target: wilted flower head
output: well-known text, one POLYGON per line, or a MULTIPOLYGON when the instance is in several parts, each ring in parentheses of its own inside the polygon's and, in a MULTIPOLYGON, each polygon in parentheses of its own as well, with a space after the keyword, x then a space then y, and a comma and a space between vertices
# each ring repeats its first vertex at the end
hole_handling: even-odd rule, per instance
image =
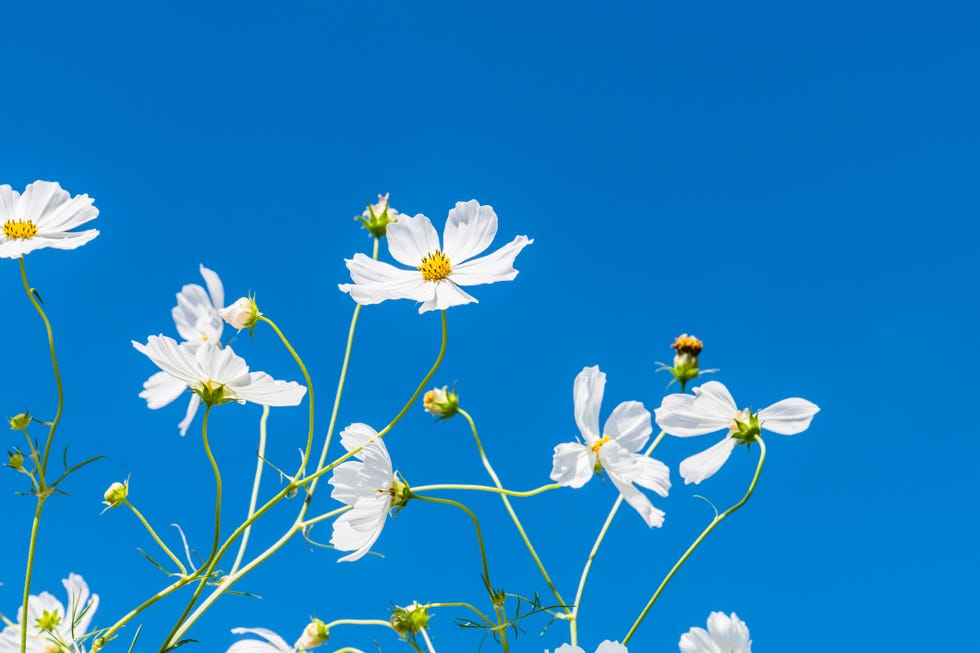
POLYGON ((22 194, 15 191, 8 184, 0 185, 0 258, 17 258, 38 249, 49 247, 66 250, 77 248, 95 238, 100 233, 94 229, 76 232, 70 230, 96 218, 100 212, 93 205, 94 200, 87 195, 71 197, 58 183, 38 180, 27 186, 22 194))
POLYGON ((392 615, 390 619, 391 626, 395 631, 404 636, 413 636, 419 633, 423 629, 428 627, 428 622, 430 618, 427 608, 415 601, 409 605, 404 607, 397 606, 392 609, 392 615))
POLYGON ((575 419, 584 442, 566 443, 555 446, 551 478, 559 484, 577 488, 589 481, 597 470, 604 469, 623 498, 636 510, 650 527, 662 525, 664 516, 634 484, 652 490, 665 498, 670 487, 669 470, 664 463, 637 453, 646 443, 652 431, 650 414, 640 402, 630 401, 619 404, 607 419, 603 430, 599 431, 599 411, 604 392, 605 376, 597 366, 585 368, 576 376, 573 392, 575 419))
POLYGON ((672 394, 664 398, 661 407, 655 410, 657 424, 667 433, 681 437, 697 436, 725 429, 727 433, 722 441, 708 449, 681 462, 680 472, 686 483, 699 483, 717 472, 738 444, 751 444, 763 429, 785 435, 793 435, 806 430, 819 407, 805 399, 797 398, 785 399, 754 413, 748 408, 739 410, 729 390, 720 382, 710 381, 694 389, 694 394, 672 394))
MULTIPOLYGON (((80 575, 72 573, 62 583, 67 593, 68 603, 67 608, 51 594, 46 592, 30 596, 27 605, 27 653, 80 653, 83 649, 80 642, 86 634, 99 603, 99 595, 90 595, 88 586, 80 575)), ((21 632, 24 611, 22 606, 16 613, 17 623, 7 625, 0 634, 0 653, 19 653, 21 649, 21 632)))
POLYGON ((682 635, 679 644, 680 653, 751 653, 751 642, 747 625, 733 612, 730 617, 721 612, 712 612, 709 616, 707 621, 708 631, 698 627, 691 628, 689 632, 682 635))
POLYGON ((447 419, 457 414, 459 401, 458 394, 448 389, 448 385, 442 388, 437 388, 427 391, 423 397, 423 404, 424 410, 436 416, 440 419, 447 419))
POLYGON ((247 328, 252 330, 261 314, 253 297, 249 296, 240 298, 227 307, 219 311, 221 318, 232 327, 241 330, 247 328))
POLYGON ((355 220, 360 220, 364 228, 368 230, 373 237, 380 238, 386 236, 387 226, 390 224, 398 221, 399 212, 388 204, 389 192, 383 195, 379 194, 377 203, 373 204, 368 204, 367 208, 360 217, 355 217, 355 220))
POLYGON ((410 299, 420 303, 419 312, 442 309, 478 301, 460 287, 513 280, 519 274, 513 267, 515 258, 525 246, 534 241, 519 235, 513 241, 487 256, 472 258, 487 249, 497 232, 497 217, 492 208, 472 201, 458 203, 449 213, 441 248, 438 235, 428 217, 420 214, 413 218, 403 217, 388 227, 388 244, 390 253, 395 260, 411 269, 402 269, 361 254, 346 262, 354 283, 339 285, 340 290, 349 294, 358 303, 364 305, 375 304, 391 299, 410 299))

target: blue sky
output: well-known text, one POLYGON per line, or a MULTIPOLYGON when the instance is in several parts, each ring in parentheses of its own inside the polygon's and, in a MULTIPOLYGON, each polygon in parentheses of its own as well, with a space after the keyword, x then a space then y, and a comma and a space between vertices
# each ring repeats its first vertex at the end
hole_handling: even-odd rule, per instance
MULTIPOLYGON (((518 258, 518 280, 475 290, 481 304, 449 310, 450 348, 435 383, 456 384, 506 485, 520 490, 547 482, 553 446, 575 436, 570 387, 580 368, 597 363, 609 376, 604 415, 624 399, 658 407, 667 378, 653 372, 675 336, 690 331, 706 342, 701 364, 716 368, 739 402, 760 408, 788 396, 804 396, 823 407, 809 431, 793 438, 769 436, 770 459, 752 502, 719 528, 676 578, 633 642, 634 651, 675 651, 678 636, 714 610, 735 611, 748 623, 758 651, 777 651, 969 649, 977 583, 975 501, 980 449, 970 417, 977 397, 976 227, 980 132, 975 4, 831 1, 817 4, 515 3, 292 2, 8 6, 0 51, 9 89, 1 103, 0 181, 19 189, 39 178, 95 197, 101 237, 75 252, 40 251, 27 257, 28 271, 53 320, 67 391, 66 415, 56 443, 73 457, 108 456, 77 475, 44 515, 35 588, 61 592, 58 580, 75 570, 103 597, 94 624, 107 625, 164 582, 135 549, 152 545, 129 514, 98 512, 108 482, 131 476, 132 498, 174 545, 174 521, 205 548, 214 489, 196 424, 183 440, 175 433, 182 405, 150 412, 136 394, 154 368, 128 344, 159 332, 175 335, 169 314, 176 293, 204 264, 221 274, 229 299, 252 291, 305 357, 317 388, 322 437, 353 305, 335 286, 348 280, 343 261, 372 244, 351 218, 380 191, 401 211, 430 215, 439 230, 454 202, 475 198, 498 211, 500 245, 520 233, 536 239, 518 258)), ((227 597, 193 632, 201 650, 226 650, 232 626, 268 626, 292 641, 308 618, 383 617, 392 602, 480 600, 479 563, 469 524, 461 514, 418 502, 390 523, 375 549, 385 555, 338 566, 335 553, 294 543, 240 587, 264 598, 227 597)), ((722 473, 694 489, 682 485, 675 465, 707 443, 668 438, 658 451, 674 474, 665 527, 650 531, 634 513, 622 511, 594 568, 581 613, 583 646, 621 637, 664 573, 712 515, 697 493, 724 507, 740 497, 755 460, 742 449, 722 473)), ((340 421, 385 425, 429 366, 439 344, 439 319, 402 301, 364 309, 340 421)), ((596 479, 580 491, 562 490, 517 505, 562 593, 572 594, 586 555, 616 492, 596 479)), ((42 326, 23 295, 15 260, 0 269, 5 355, 2 414, 51 414, 54 396, 42 326)), ((396 467, 414 484, 487 481, 463 421, 437 423, 416 407, 388 441, 396 467)), ((253 468, 259 408, 228 406, 214 413, 212 440, 225 477, 229 516, 244 511, 253 468)), ((495 497, 463 497, 483 517, 495 582, 519 593, 547 592, 495 497)), ((9 616, 17 608, 32 501, 17 495, 23 476, 0 474, 8 536, 1 542, 0 609, 9 616)), ((267 328, 234 344, 253 367, 288 379, 299 376, 267 328)), ((269 457, 291 467, 304 435, 304 410, 274 410, 269 457)), ((443 609, 432 623, 437 650, 476 650, 478 637, 451 624, 456 614, 443 609)), ((539 651, 564 642, 567 629, 529 620, 515 651, 539 651)), ((330 645, 406 650, 382 630, 337 629, 330 645)), ((138 650, 152 651, 183 604, 175 600, 149 613, 138 650)), ((291 505, 273 514, 254 539, 270 543, 295 512, 291 505)))

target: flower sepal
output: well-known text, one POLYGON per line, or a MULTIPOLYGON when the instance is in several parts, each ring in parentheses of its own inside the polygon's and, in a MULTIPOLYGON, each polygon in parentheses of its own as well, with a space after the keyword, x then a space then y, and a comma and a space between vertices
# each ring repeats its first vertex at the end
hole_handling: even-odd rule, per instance
POLYGON ((730 426, 731 436, 737 440, 739 445, 745 444, 748 448, 754 440, 761 434, 761 429, 758 412, 752 412, 751 409, 744 409, 737 414, 732 420, 730 426))
POLYGON ((25 431, 32 421, 31 415, 26 411, 22 413, 9 418, 8 422, 11 430, 20 431, 25 431))
POLYGON ((413 496, 409 485, 397 471, 391 487, 388 491, 392 495, 391 509, 396 516, 413 496))
POLYGON ((414 602, 408 606, 404 607, 397 606, 392 609, 392 614, 390 621, 392 628, 401 635, 407 637, 413 637, 418 634, 421 630, 428 627, 428 622, 430 618, 426 607, 416 602, 414 602))
POLYGON ((437 388, 427 391, 423 397, 423 406, 425 411, 436 416, 437 420, 441 420, 450 418, 457 414, 459 407, 459 398, 455 390, 449 390, 447 385, 440 389, 437 388))
POLYGON ((377 204, 368 204, 367 208, 361 216, 355 216, 354 220, 361 221, 363 229, 367 229, 372 236, 379 239, 385 237, 387 233, 387 227, 389 223, 397 222, 398 211, 388 206, 388 200, 389 194, 379 195, 377 204))
POLYGON ((305 628, 301 636, 295 645, 295 649, 306 650, 318 647, 326 643, 329 638, 329 629, 323 621, 314 617, 305 628))
POLYGON ((194 391, 208 407, 212 407, 218 405, 235 401, 235 399, 227 395, 224 384, 220 384, 213 381, 208 381, 200 384, 194 391))

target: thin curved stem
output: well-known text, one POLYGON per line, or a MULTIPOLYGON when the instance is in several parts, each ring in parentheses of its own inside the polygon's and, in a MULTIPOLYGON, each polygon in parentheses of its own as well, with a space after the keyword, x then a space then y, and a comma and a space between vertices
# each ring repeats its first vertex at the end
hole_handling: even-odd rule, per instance
POLYGON ((425 629, 420 627, 419 631, 422 636, 427 648, 430 653, 436 653, 431 641, 425 629))
POLYGON ((132 610, 110 627, 100 636, 94 641, 91 653, 97 653, 107 643, 112 639, 113 635, 127 623, 135 617, 161 599, 194 580, 199 572, 194 574, 181 578, 148 599, 132 610))
MULTIPOLYGON (((501 493, 501 499, 514 524, 545 581, 558 602, 570 616, 571 611, 552 581, 511 504, 506 494, 501 493)), ((483 464, 498 490, 503 490, 502 484, 487 457, 473 419, 465 410, 459 408, 458 413, 464 417, 470 426, 477 448, 483 464)))
MULTIPOLYGON (((621 494, 614 503, 591 549, 582 573, 576 593, 572 615, 569 621, 571 643, 574 647, 578 642, 577 624, 579 611, 586 582, 595 558, 611 524, 624 500, 621 494)), ((661 431, 645 451, 643 455, 647 457, 656 449, 665 436, 665 432, 661 431)))
MULTIPOLYGON (((264 465, 267 436, 267 424, 270 412, 270 406, 263 406, 263 412, 260 420, 259 431, 260 438, 257 453, 257 463, 246 521, 254 515, 261 482, 261 478, 264 465)), ((239 567, 243 559, 251 531, 251 524, 244 530, 238 553, 229 573, 234 573, 239 567)))
POLYGON ((33 570, 39 524, 44 503, 44 498, 39 496, 36 507, 30 538, 24 588, 24 594, 21 622, 21 653, 26 653, 27 643, 28 606, 30 595, 30 588, 33 570))
POLYGON ((385 627, 385 628, 392 629, 390 622, 386 620, 368 619, 338 619, 325 624, 326 629, 329 630, 336 626, 343 625, 375 625, 385 627))
POLYGON ((202 438, 204 447, 214 473, 216 489, 215 528, 214 539, 208 560, 212 560, 216 554, 220 539, 221 510, 222 498, 222 482, 219 468, 209 445, 207 429, 211 407, 209 404, 205 410, 202 426, 202 438))
POLYGON ((146 529, 157 544, 164 552, 177 566, 183 576, 187 576, 187 570, 180 560, 162 540, 142 514, 129 500, 124 498, 121 502, 129 507, 146 529))
POLYGON ((748 489, 742 499, 722 513, 717 515, 679 559, 664 578, 624 638, 622 644, 628 643, 653 605, 676 573, 712 530, 727 517, 742 507, 749 499, 753 493, 761 474, 766 455, 766 448, 761 436, 756 436, 754 441, 760 446, 760 452, 756 470, 748 489))
POLYGON ((516 491, 503 489, 495 487, 463 484, 435 484, 413 487, 412 490, 421 492, 428 491, 456 490, 465 491, 480 491, 510 496, 523 498, 535 496, 544 492, 561 488, 560 484, 550 484, 526 491, 516 491))
POLYGON ((307 386, 309 407, 308 430, 307 442, 305 447, 300 469, 296 476, 301 476, 308 462, 312 447, 314 432, 314 420, 315 412, 314 389, 311 379, 304 362, 292 346, 281 330, 271 319, 259 314, 257 319, 266 323, 273 329, 296 362, 302 373, 307 386))
POLYGON ((427 608, 452 607, 463 607, 469 609, 488 623, 492 623, 489 617, 477 608, 471 604, 463 602, 431 602, 424 605, 427 608))

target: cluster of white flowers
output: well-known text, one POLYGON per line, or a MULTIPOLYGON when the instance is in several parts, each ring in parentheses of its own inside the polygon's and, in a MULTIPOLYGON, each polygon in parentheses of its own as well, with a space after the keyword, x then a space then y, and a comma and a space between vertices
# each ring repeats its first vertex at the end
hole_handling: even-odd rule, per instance
MULTIPOLYGON (((665 396, 654 417, 662 432, 648 448, 655 420, 640 401, 619 402, 600 427, 600 412, 607 376, 596 366, 586 367, 574 378, 573 413, 581 440, 555 445, 549 477, 557 483, 540 489, 581 488, 596 474, 606 474, 621 496, 651 528, 664 525, 665 512, 654 506, 642 488, 665 498, 671 488, 669 467, 650 455, 665 433, 682 438, 726 430, 720 442, 680 462, 679 471, 686 484, 697 484, 717 473, 738 445, 760 442, 762 429, 789 436, 806 430, 820 408, 805 399, 789 397, 757 412, 738 407, 725 385, 712 380, 685 393, 686 383, 710 371, 698 368, 702 342, 684 333, 673 346, 677 351, 672 368, 662 364, 681 384, 682 392, 665 396)), ((477 302, 462 287, 514 280, 516 256, 533 241, 522 234, 492 253, 480 257, 497 235, 497 217, 492 207, 472 201, 458 203, 449 212, 442 240, 426 215, 407 216, 390 207, 385 194, 359 218, 375 238, 387 237, 391 258, 406 269, 358 253, 346 262, 352 282, 338 287, 363 306, 396 298, 417 301, 419 313, 477 302)), ((180 341, 162 334, 131 344, 161 369, 146 380, 139 395, 152 410, 169 405, 189 388, 192 394, 178 430, 184 436, 202 402, 209 408, 228 402, 296 407, 307 394, 306 386, 253 371, 222 339, 224 326, 253 331, 259 321, 273 323, 260 313, 252 295, 225 305, 224 285, 216 272, 200 264, 204 284, 183 285, 171 313, 180 341)), ((357 421, 340 433, 340 442, 347 454, 325 469, 322 459, 314 477, 331 470, 332 497, 346 507, 304 523, 305 506, 294 528, 304 530, 311 524, 333 516, 331 546, 345 554, 338 561, 357 561, 377 543, 388 517, 416 496, 395 470, 382 437, 403 414, 381 433, 357 421)), ((99 215, 88 195, 72 197, 55 182, 36 181, 20 193, 0 185, 0 257, 16 258, 41 248, 74 249, 98 236, 98 230, 70 231, 99 215)), ((72 574, 62 582, 68 594, 68 608, 48 592, 32 596, 0 633, 0 653, 20 653, 25 636, 27 653, 84 653, 87 640, 100 634, 88 631, 99 602, 80 575, 72 574)), ((706 629, 692 628, 679 639, 680 653, 752 653, 748 627, 733 613, 711 612, 706 629)), ((266 628, 235 628, 232 633, 258 636, 235 641, 227 653, 299 653, 325 644, 331 626, 313 618, 293 645, 266 628)), ((425 393, 423 409, 443 420, 460 413, 469 421, 485 464, 532 554, 538 559, 485 456, 472 419, 459 405, 459 396, 446 386, 425 393)), ((431 653, 434 649, 427 635, 428 606, 417 603, 393 609, 389 626, 408 640, 420 634, 431 653)), ((129 506, 177 566, 184 581, 192 578, 128 499, 129 483, 113 483, 103 496, 108 507, 129 506)), ((555 615, 572 623, 572 643, 555 648, 555 653, 587 653, 577 643, 577 606, 561 606, 568 611, 555 615)), ((305 474, 309 445, 300 471, 282 494, 306 489, 308 504, 314 492, 305 474)), ((627 653, 627 645, 606 639, 595 653, 627 653)), ((497 612, 505 596, 495 598, 484 553, 485 582, 497 612)), ((25 431, 32 418, 25 413, 11 421, 13 428, 25 431)), ((7 465, 25 473, 23 455, 16 451, 7 465)), ((202 588, 219 557, 216 533, 212 566, 201 573, 202 588)), ((306 375, 306 369, 277 327, 272 324, 306 375)), ((261 455, 255 486, 257 494, 263 461, 261 455)), ((509 626, 502 622, 496 625, 495 637, 509 626)), ((220 515, 220 478, 216 468, 218 502, 220 515)), ((489 490, 478 486, 437 486, 489 490)), ((310 443, 314 434, 311 405, 310 443)))

